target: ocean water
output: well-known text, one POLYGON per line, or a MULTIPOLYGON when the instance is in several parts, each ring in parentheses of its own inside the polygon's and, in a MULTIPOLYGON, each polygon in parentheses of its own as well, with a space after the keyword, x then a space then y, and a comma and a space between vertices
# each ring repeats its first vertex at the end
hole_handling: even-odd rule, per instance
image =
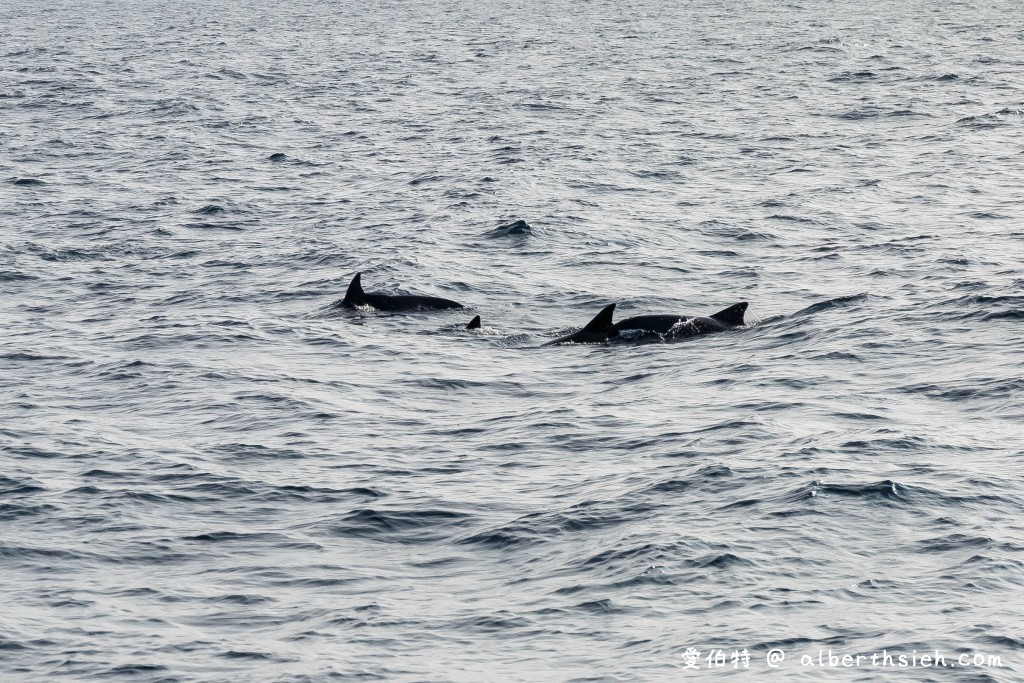
POLYGON ((319 2, 4 0, 0 19, 0 680, 222 681, 227 680, 577 681, 782 680, 1018 681, 1024 679, 1024 224, 1024 23, 1018 2, 563 2, 319 2), (707 314, 749 300, 748 328, 669 344, 543 347, 617 301, 617 317, 653 313, 707 314), (368 291, 446 296, 472 310, 388 315, 331 309, 359 270, 368 291), (474 313, 484 320, 479 334, 461 329, 474 313))

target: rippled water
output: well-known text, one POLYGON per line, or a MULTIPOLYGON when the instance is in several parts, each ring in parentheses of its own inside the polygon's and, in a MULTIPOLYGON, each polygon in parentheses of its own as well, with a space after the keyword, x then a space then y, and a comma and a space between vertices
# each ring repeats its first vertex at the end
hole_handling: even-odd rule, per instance
POLYGON ((43 2, 4 5, 0 14, 0 587, 0 679, 115 678, 134 680, 684 680, 772 675, 765 653, 786 651, 775 677, 878 681, 895 671, 801 665, 802 655, 926 651, 1000 656, 1000 666, 904 670, 906 680, 1007 681, 1024 678, 1023 372, 1024 32, 1019 3, 631 2, 477 3, 43 2), (647 313, 707 314, 747 299, 749 328, 669 345, 540 347, 618 301, 618 318, 647 313), (452 297, 473 311, 386 315, 331 310, 357 270, 368 290, 452 297), (711 649, 749 651, 750 668, 712 667, 711 649), (474 312, 484 319, 481 334, 461 329, 474 312), (688 647, 702 652, 698 671, 686 668, 688 647))

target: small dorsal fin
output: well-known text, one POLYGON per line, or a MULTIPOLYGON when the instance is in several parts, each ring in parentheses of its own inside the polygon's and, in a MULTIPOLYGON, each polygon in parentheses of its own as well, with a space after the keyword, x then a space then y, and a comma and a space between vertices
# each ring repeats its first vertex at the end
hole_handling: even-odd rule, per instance
POLYGON ((583 328, 582 332, 602 332, 610 329, 613 325, 613 315, 616 304, 612 303, 603 309, 583 328))
POLYGON ((343 300, 343 303, 354 305, 361 305, 364 300, 364 293, 361 284, 361 272, 357 272, 350 284, 343 300))
POLYGON ((481 329, 481 319, 479 315, 477 315, 466 325, 465 329, 470 330, 481 329))
POLYGON ((744 314, 748 306, 748 302, 739 302, 711 316, 713 318, 724 324, 734 326, 740 326, 744 325, 744 314))

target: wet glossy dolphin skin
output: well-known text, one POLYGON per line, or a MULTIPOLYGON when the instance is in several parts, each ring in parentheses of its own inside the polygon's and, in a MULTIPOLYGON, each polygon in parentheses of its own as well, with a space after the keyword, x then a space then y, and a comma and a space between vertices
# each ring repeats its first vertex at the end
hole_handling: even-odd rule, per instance
POLYGON ((614 324, 613 315, 616 304, 611 304, 602 309, 583 329, 552 341, 546 345, 553 345, 577 343, 605 343, 614 341, 655 336, 664 341, 673 341, 698 335, 719 332, 744 326, 744 314, 748 306, 748 302, 740 302, 709 316, 667 315, 648 315, 631 317, 614 324))
POLYGON ((362 306, 370 306, 380 311, 394 312, 400 311, 461 309, 465 306, 454 301, 438 297, 411 295, 395 295, 368 293, 363 290, 361 283, 361 273, 356 273, 343 299, 335 303, 334 307, 345 308, 354 308, 362 306))

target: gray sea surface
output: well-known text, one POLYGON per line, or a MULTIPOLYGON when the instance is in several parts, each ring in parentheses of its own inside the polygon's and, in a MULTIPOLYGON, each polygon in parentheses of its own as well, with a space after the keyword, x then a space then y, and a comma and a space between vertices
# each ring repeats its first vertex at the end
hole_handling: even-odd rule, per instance
POLYGON ((0 0, 0 680, 226 681, 231 680, 561 681, 806 680, 1021 681, 1024 666, 1024 8, 1016 2, 630 1, 435 2, 0 0), (616 317, 664 313, 704 315, 749 300, 746 328, 675 343, 545 346, 617 301, 616 317), (455 298, 470 310, 389 314, 332 308, 358 271, 367 290, 455 298), (830 666, 829 657, 883 654, 915 660, 830 666), (462 329, 478 313, 482 331, 462 329))

